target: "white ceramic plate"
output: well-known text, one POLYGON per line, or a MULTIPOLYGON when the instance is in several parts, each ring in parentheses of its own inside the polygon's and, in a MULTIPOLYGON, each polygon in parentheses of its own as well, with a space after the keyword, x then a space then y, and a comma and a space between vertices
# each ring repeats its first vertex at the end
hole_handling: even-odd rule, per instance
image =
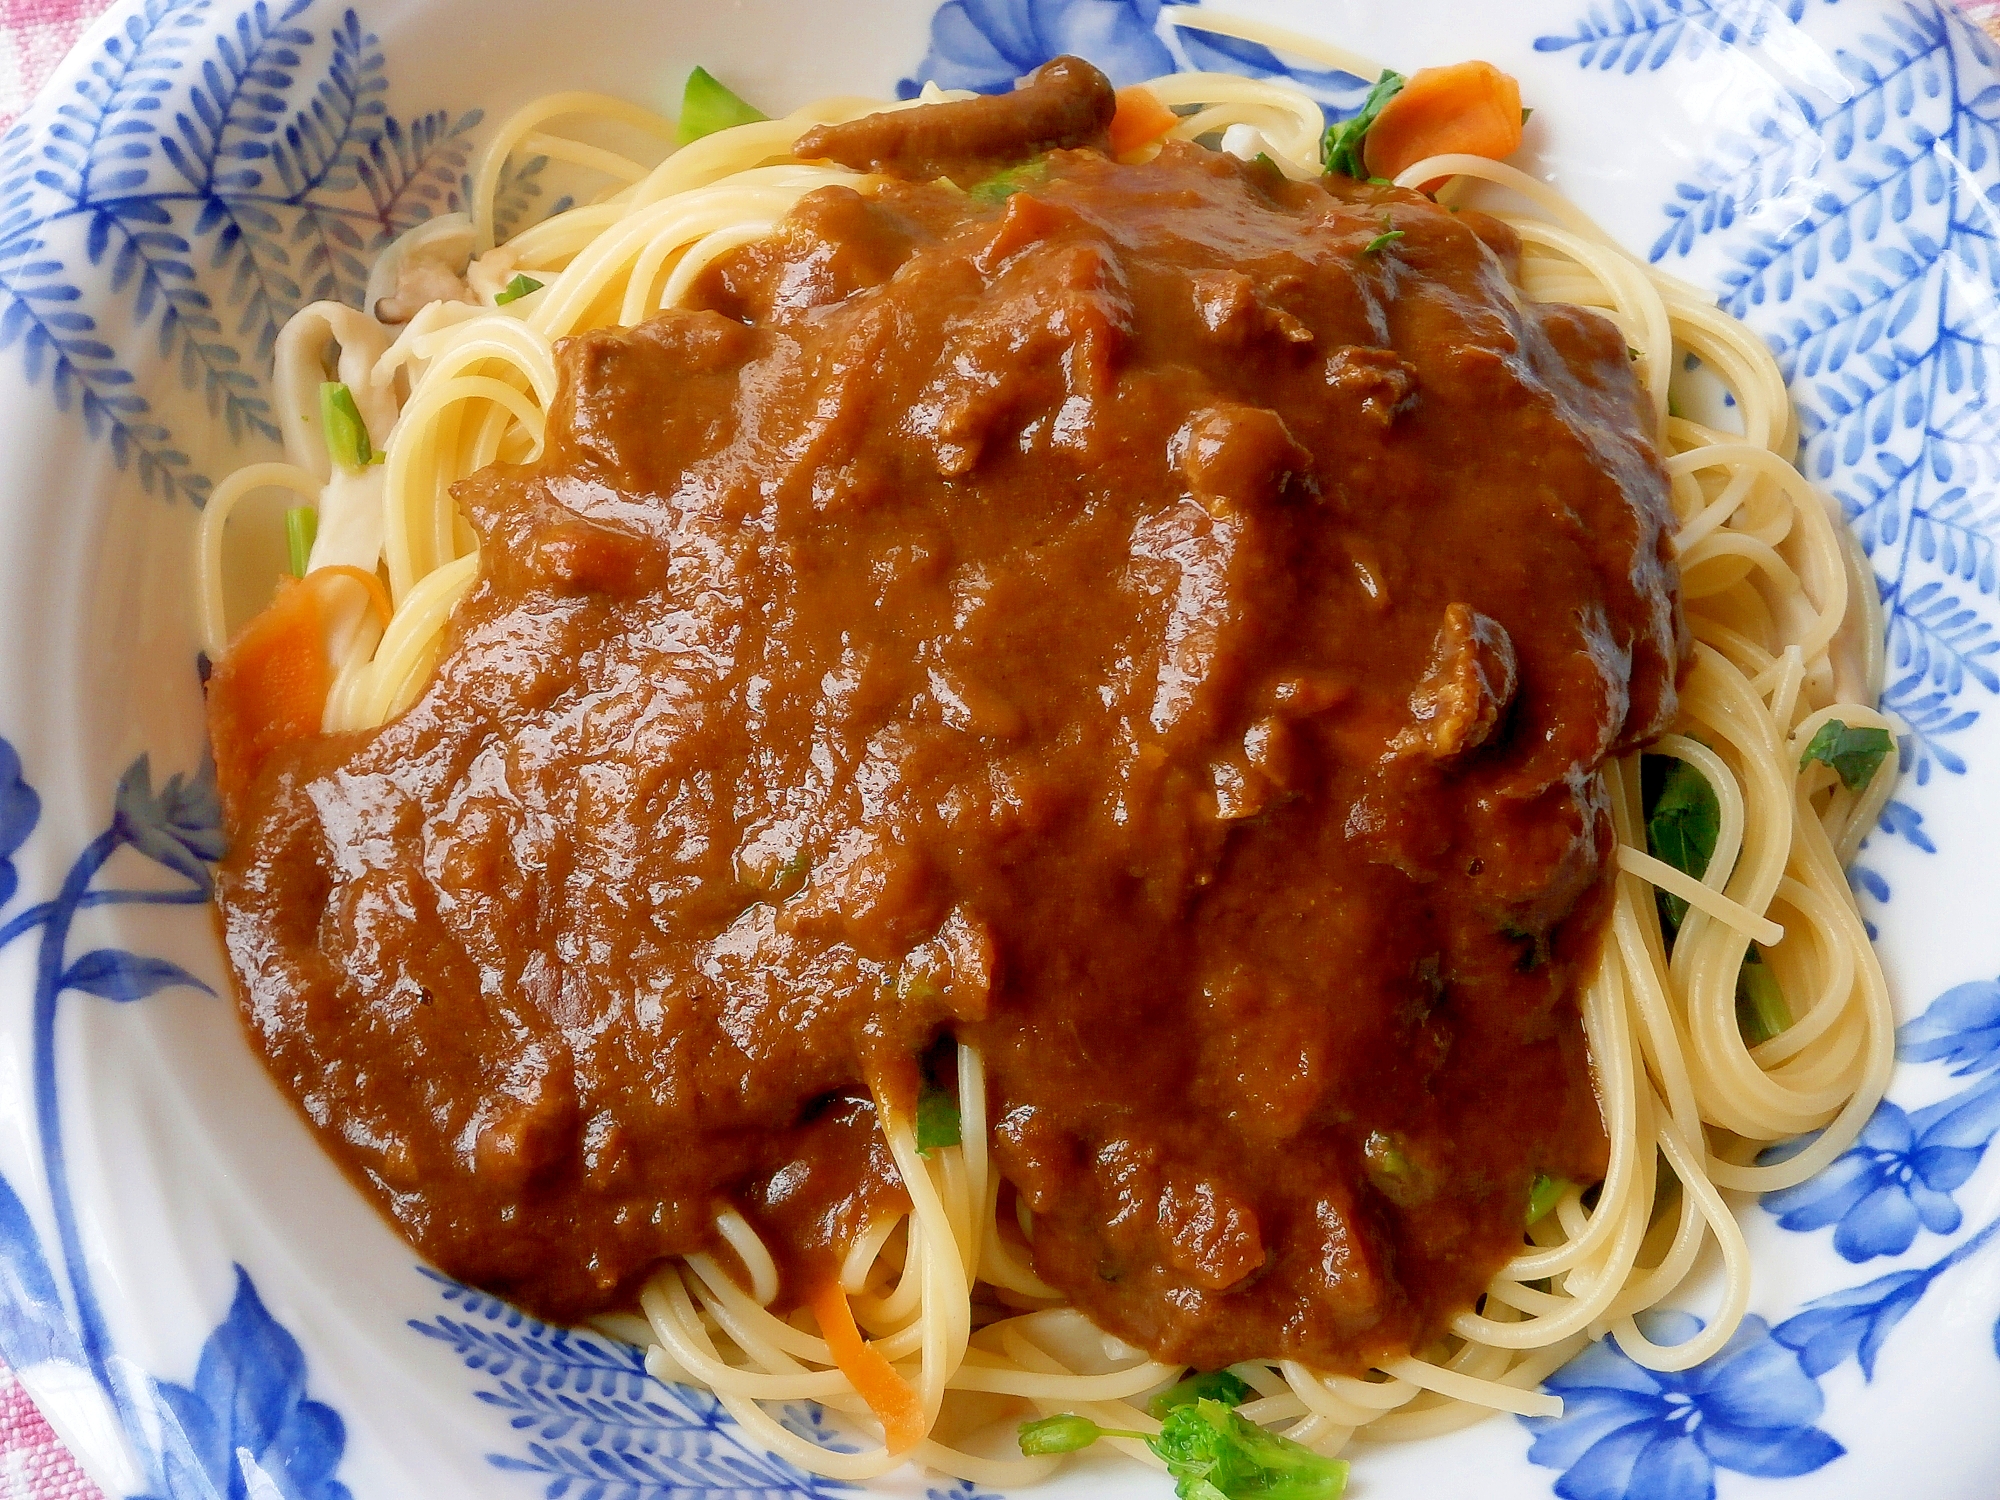
MULTIPOLYGON (((510 0, 120 0, 0 150, 0 727, 0 1349, 112 1496, 510 1497, 628 1500, 839 1494, 742 1444, 709 1399, 646 1381, 629 1351, 538 1324, 426 1272, 317 1150, 239 1035, 204 900, 216 813, 205 779, 188 562, 195 512, 211 482, 273 441, 265 362, 278 322, 303 299, 357 294, 370 252, 397 228, 452 205, 482 123, 545 90, 594 87, 665 107, 697 61, 769 104, 923 78, 996 88, 1060 50, 1086 52, 1124 83, 1173 66, 1283 67, 1267 54, 1205 52, 1142 0, 908 0, 850 9, 773 0, 592 0, 560 9, 510 0)), ((1989 44, 1929 5, 1863 0, 1235 0, 1242 13, 1336 40, 1404 69, 1480 55, 1516 72, 1531 103, 1530 162, 1653 260, 1715 289, 1780 348, 1806 419, 1805 467, 1843 499, 1891 606, 1889 707, 1903 719, 1903 783, 1855 872, 1906 1025, 1895 1088, 1861 1145, 1784 1201, 1740 1204, 1759 1269, 1753 1320, 1725 1357, 1684 1377, 1651 1377, 1600 1346, 1557 1377, 1568 1414, 1544 1425, 1500 1418, 1449 1439, 1356 1453, 1356 1497, 1433 1495, 1457 1480, 1489 1499, 1706 1500, 1711 1494, 1986 1500, 2000 1475, 2000 1168, 1983 1157, 2000 1124, 2000 908, 1988 852, 2000 842, 1999 420, 1981 398, 1999 374, 2000 83, 1989 44)), ((1133 1470, 1081 1467, 1054 1493, 1159 1497, 1166 1483, 1133 1470)), ((880 1488, 935 1500, 993 1500, 969 1485, 911 1471, 880 1488)), ((512 212, 546 213, 556 189, 523 173, 512 212)), ((1307 80, 1338 111, 1359 102, 1353 79, 1307 80)))

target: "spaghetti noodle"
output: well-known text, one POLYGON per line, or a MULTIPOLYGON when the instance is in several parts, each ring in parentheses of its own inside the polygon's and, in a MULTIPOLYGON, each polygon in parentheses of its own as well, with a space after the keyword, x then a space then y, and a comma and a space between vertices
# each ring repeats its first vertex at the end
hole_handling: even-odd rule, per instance
MULTIPOLYGON (((1447 154, 1415 163, 1398 185, 1449 181, 1441 202, 1511 194, 1529 296, 1601 310, 1624 333, 1651 401, 1679 528, 1675 546, 1694 643, 1674 728, 1644 752, 1691 767, 1715 793, 1718 828, 1705 871, 1692 875, 1648 852, 1639 755, 1609 762, 1602 775, 1619 844, 1607 936, 1579 999, 1611 1153, 1601 1185, 1567 1184, 1475 1309, 1457 1316, 1447 1341, 1361 1377, 1326 1375, 1287 1360, 1234 1366, 1252 1393, 1241 1413, 1325 1454, 1357 1442, 1417 1440, 1503 1412, 1551 1416, 1561 1404, 1536 1386, 1591 1339, 1608 1333, 1643 1366, 1684 1370, 1723 1347, 1746 1311, 1752 1282, 1747 1248, 1722 1191, 1768 1191, 1801 1181, 1850 1146, 1885 1088, 1894 1051, 1886 989, 1842 871, 1890 791, 1886 769, 1858 790, 1803 753, 1823 726, 1879 727, 1880 628, 1867 572, 1829 504, 1792 466, 1797 426, 1777 367, 1758 338, 1699 294, 1633 260, 1576 208, 1521 171, 1481 157, 1447 154), (1674 1347, 1649 1341, 1635 1319, 1683 1285, 1710 1248, 1722 1267, 1714 1311, 1702 1333, 1674 1347), (1753 1046, 1739 1026, 1738 983, 1753 946, 1789 1003, 1790 1025, 1753 1046), (1669 392, 1691 354, 1733 398, 1730 424, 1681 415, 1669 392), (1669 952, 1656 891, 1686 905, 1669 952), (1766 1164, 1762 1147, 1815 1132, 1803 1150, 1766 1164)), ((273 487, 315 501, 319 515, 310 571, 382 569, 393 608, 384 622, 359 590, 334 635, 325 731, 366 730, 401 713, 430 677, 450 615, 479 572, 478 549, 450 488, 491 464, 535 459, 557 391, 556 340, 674 307, 716 259, 771 234, 806 194, 832 185, 870 194, 880 180, 789 155, 807 128, 956 97, 930 88, 906 106, 840 98, 703 137, 652 165, 550 132, 554 121, 583 115, 671 141, 672 124, 614 99, 559 93, 527 107, 502 126, 480 169, 465 244, 475 258, 457 300, 431 300, 399 327, 330 303, 301 311, 277 347, 287 463, 250 465, 219 486, 204 516, 198 566, 203 631, 212 657, 227 648, 225 528, 239 501, 273 487), (513 153, 558 157, 607 179, 604 194, 497 243, 493 197, 513 153), (311 392, 329 344, 382 464, 357 471, 330 463, 311 392)), ((606 1330, 646 1345, 653 1373, 710 1388, 753 1439, 807 1469, 853 1482, 915 1460, 983 1484, 1023 1484, 1057 1463, 999 1452, 1023 1411, 1078 1413, 1122 1434, 1158 1431, 1144 1398, 1184 1374, 1100 1332, 1033 1271, 1033 1219, 993 1169, 981 1053, 957 1046, 959 1144, 920 1149, 909 1104, 878 1087, 875 1105, 911 1210, 872 1223, 848 1245, 832 1301, 777 1316, 778 1270, 753 1225, 729 1208, 714 1223, 737 1268, 702 1253, 660 1269, 643 1292, 643 1315, 605 1319, 606 1330), (794 1433, 765 1404, 812 1399, 882 1433, 859 1452, 836 1451, 794 1433)), ((1266 156, 1290 179, 1316 177, 1322 111, 1290 85, 1215 74, 1177 74, 1147 85, 1179 117, 1171 136, 1266 156)), ((1168 16, 1313 56, 1313 43, 1188 10, 1168 16)), ((1109 1442, 1143 1463, 1160 1462, 1137 1437, 1109 1442)), ((1316 60, 1353 71, 1358 60, 1326 52, 1316 60)))

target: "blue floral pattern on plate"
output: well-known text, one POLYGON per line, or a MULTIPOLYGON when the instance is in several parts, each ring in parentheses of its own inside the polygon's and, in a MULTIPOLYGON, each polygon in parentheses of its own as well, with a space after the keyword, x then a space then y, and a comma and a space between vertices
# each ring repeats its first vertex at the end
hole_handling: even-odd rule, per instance
MULTIPOLYGON (((1824 1407, 1823 1393, 1792 1350, 1774 1338, 1763 1318, 1749 1317, 1719 1353, 1688 1372, 1659 1372, 1645 1369, 1624 1356, 1609 1339, 1592 1346, 1544 1384, 1565 1399, 1561 1418, 1527 1420, 1536 1437, 1529 1456, 1534 1463, 1565 1470, 1554 1491, 1563 1500, 1712 1500, 1717 1468, 1770 1479, 1814 1472, 1845 1452, 1841 1445, 1815 1425, 1824 1407)), ((1645 1320, 1644 1332, 1658 1343, 1679 1343, 1699 1332, 1700 1321, 1686 1313, 1661 1312, 1645 1320)))
POLYGON ((988 93, 1012 89, 1015 81, 1057 55, 1072 53, 1090 58, 1120 87, 1176 71, 1201 70, 1232 71, 1255 77, 1284 77, 1310 92, 1334 120, 1357 111, 1372 82, 1343 73, 1292 66, 1258 43, 1171 25, 1166 8, 1193 4, 1195 0, 949 0, 932 17, 929 50, 913 75, 898 83, 899 97, 913 98, 924 82, 988 93))
MULTIPOLYGON (((2000 363, 2000 325, 1973 289, 2000 279, 1993 195, 1973 178, 2000 155, 2000 59, 1981 32, 1929 5, 1906 4, 1833 58, 1840 83, 1793 87, 1728 143, 1697 179, 1678 185, 1650 254, 1656 262, 1687 256, 1701 240, 1722 237, 1729 263, 1722 275, 1723 306, 1740 317, 1760 308, 1802 414, 1802 469, 1833 487, 1874 563, 1889 616, 1892 673, 1882 702, 1906 721, 1901 760, 1920 787, 1938 770, 1962 776, 1967 766, 1952 741, 1980 718, 1968 690, 2000 694, 2000 568, 1996 568, 1993 446, 2000 432, 1982 393, 2000 363), (1772 215, 1799 175, 1814 173, 1812 201, 1772 215)), ((1713 15, 1746 39, 1803 14, 1806 2, 1713 5, 1688 3, 1593 9, 1574 34, 1539 38, 1542 49, 1572 49, 1583 67, 1643 58, 1653 68, 1717 35, 1695 20, 1713 15)), ((1908 816, 1885 814, 1883 830, 1908 837, 1908 816)))
POLYGON ((144 393, 77 285, 87 266, 155 341, 186 389, 199 390, 232 439, 278 437, 268 384, 269 354, 284 320, 304 302, 325 298, 359 301, 371 255, 398 232, 459 204, 460 178, 480 114, 436 111, 405 121, 386 112, 384 62, 377 38, 347 9, 323 32, 304 23, 318 0, 252 4, 225 27, 214 24, 210 0, 148 0, 131 11, 43 132, 20 122, 0 142, 0 349, 16 348, 28 382, 48 387, 60 410, 79 409, 89 434, 108 443, 119 469, 134 466, 147 491, 200 503, 211 485, 144 393), (203 286, 220 281, 228 288, 220 300, 203 286))
MULTIPOLYGON (((525 1452, 490 1454, 487 1461, 500 1470, 531 1476, 542 1484, 545 1500, 693 1500, 828 1500, 853 1488, 803 1471, 774 1455, 756 1453, 735 1436, 735 1424, 712 1394, 686 1386, 662 1384, 647 1373, 641 1351, 579 1331, 551 1327, 492 1297, 419 1267, 455 1312, 409 1321, 413 1331, 448 1347, 484 1381, 477 1398, 502 1414, 525 1441, 525 1452)), ((781 1416, 789 1430, 838 1451, 854 1451, 810 1403, 787 1408, 781 1416)))
MULTIPOLYGON (((71 1193, 58 1094, 56 1015, 65 995, 80 994, 128 1005, 170 988, 208 988, 167 959, 103 946, 70 956, 70 938, 80 914, 103 907, 206 904, 211 887, 207 863, 221 852, 218 809, 211 775, 174 776, 156 790, 149 760, 143 755, 126 770, 112 800, 111 823, 76 857, 56 896, 16 912, 0 928, 0 950, 32 934, 37 940, 32 1072, 43 1179, 56 1225, 58 1253, 52 1261, 16 1188, 0 1178, 0 1353, 23 1369, 58 1360, 86 1369, 110 1398, 126 1440, 150 1477, 145 1500, 236 1500, 247 1495, 282 1495, 291 1500, 350 1500, 335 1474, 345 1446, 344 1426, 333 1409, 308 1397, 306 1358, 298 1343, 266 1310, 248 1273, 238 1266, 232 1307, 203 1345, 191 1386, 136 1375, 117 1354, 99 1304, 71 1193), (129 847, 169 877, 166 883, 129 887, 99 883, 114 854, 129 847)), ((11 744, 0 739, 0 849, 11 855, 33 834, 42 807, 11 744)), ((14 870, 6 865, 0 913, 15 892, 14 870)))

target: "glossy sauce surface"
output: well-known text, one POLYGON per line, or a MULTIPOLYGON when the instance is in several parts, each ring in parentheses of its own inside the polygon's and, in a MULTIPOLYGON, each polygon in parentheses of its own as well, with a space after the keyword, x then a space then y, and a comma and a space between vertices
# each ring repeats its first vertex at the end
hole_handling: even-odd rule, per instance
POLYGON ((811 194, 776 236, 712 270, 691 309, 568 341, 544 458, 460 485, 483 561, 432 684, 383 730, 289 747, 239 802, 218 895, 249 1032, 330 1150, 442 1269, 561 1320, 626 1302, 659 1257, 713 1246, 717 1206, 736 1205, 774 1247, 793 1303, 871 1218, 907 1207, 869 1104, 871 1083, 907 1108, 923 1057, 947 1033, 983 1049, 997 1166, 1032 1211, 1034 1265, 1108 1330, 1199 1366, 1280 1354, 1343 1371, 1430 1341, 1516 1248, 1533 1175, 1600 1176, 1605 1148, 1573 991, 1595 945, 1608 824, 1594 769, 1668 716, 1680 644, 1661 471, 1622 339, 1607 321, 1519 296, 1505 226, 1391 189, 1301 183, 1192 145, 1125 167, 1087 147, 1050 154, 1011 198, 915 181, 811 194))

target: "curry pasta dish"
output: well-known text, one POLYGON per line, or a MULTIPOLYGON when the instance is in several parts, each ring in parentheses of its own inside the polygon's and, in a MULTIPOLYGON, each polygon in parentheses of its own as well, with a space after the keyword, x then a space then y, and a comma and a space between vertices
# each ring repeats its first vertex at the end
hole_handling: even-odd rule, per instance
POLYGON ((769 120, 697 69, 678 122, 594 94, 552 94, 508 121, 484 158, 470 212, 428 223, 385 251, 363 308, 316 303, 286 326, 275 352, 287 452, 218 486, 199 539, 210 728, 230 842, 216 897, 247 1032, 328 1151, 430 1262, 535 1314, 643 1344, 655 1375, 709 1387, 754 1440, 813 1472, 860 1481, 912 1460, 983 1484, 1025 1484, 1098 1444, 1173 1473, 1184 1496, 1337 1495, 1354 1448, 1561 1408, 1540 1381, 1599 1336, 1651 1369, 1686 1369, 1723 1347, 1747 1311, 1749 1254, 1723 1194, 1796 1184, 1852 1144, 1888 1081, 1894 1034, 1882 977, 1842 872, 1892 781, 1873 585, 1829 502, 1792 467, 1797 423, 1769 352, 1707 297, 1640 264, 1508 156, 1522 135, 1516 84, 1483 62, 1397 75, 1335 53, 1319 60, 1382 81, 1348 122, 1286 83, 1193 72, 1118 91, 1084 59, 1058 58, 1006 95, 826 100, 769 120), (603 191, 497 243, 493 202, 510 155, 561 159, 603 191), (291 577, 249 578, 246 496, 290 490, 291 577), (1662 1346, 1636 1321, 1701 1267, 1699 1335, 1662 1346), (842 1416, 840 1451, 788 1428, 776 1405, 809 1399, 842 1416), (1729 401, 1678 395, 1695 365, 1729 401))

